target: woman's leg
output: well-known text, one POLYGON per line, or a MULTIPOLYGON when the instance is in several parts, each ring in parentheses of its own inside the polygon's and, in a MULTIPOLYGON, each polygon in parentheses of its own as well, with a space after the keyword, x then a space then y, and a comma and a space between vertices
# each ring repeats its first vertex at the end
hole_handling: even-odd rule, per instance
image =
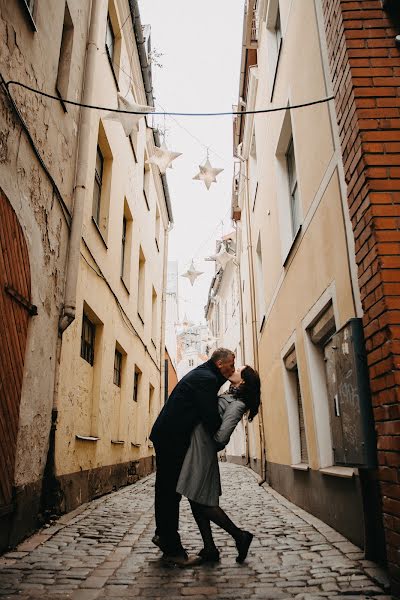
POLYGON ((204 506, 190 500, 191 510, 200 532, 203 541, 204 547, 204 553, 209 554, 214 554, 218 553, 212 534, 210 519, 205 515, 203 510, 204 506))
POLYGON ((238 555, 236 559, 240 563, 244 561, 247 555, 249 547, 254 535, 247 531, 238 528, 223 510, 220 506, 206 506, 197 504, 195 508, 205 516, 208 520, 213 522, 228 533, 234 538, 238 552, 238 555))

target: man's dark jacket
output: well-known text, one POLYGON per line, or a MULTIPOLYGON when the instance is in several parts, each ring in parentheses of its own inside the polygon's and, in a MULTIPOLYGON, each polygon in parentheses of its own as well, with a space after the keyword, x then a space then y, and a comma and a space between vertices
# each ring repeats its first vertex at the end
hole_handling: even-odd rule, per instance
POLYGON ((201 421, 212 436, 222 423, 218 413, 217 398, 218 390, 226 380, 213 361, 209 360, 185 375, 178 383, 170 395, 153 426, 150 437, 156 447, 166 443, 171 446, 183 448, 189 446, 191 434, 195 426, 201 421))

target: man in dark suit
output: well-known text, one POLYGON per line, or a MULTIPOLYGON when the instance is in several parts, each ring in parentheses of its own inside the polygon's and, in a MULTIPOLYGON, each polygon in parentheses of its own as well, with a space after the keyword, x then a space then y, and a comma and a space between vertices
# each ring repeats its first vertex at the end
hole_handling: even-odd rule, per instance
POLYGON ((216 349, 210 359, 185 375, 178 383, 172 392, 155 422, 151 431, 150 438, 154 445, 156 456, 155 511, 156 521, 156 533, 152 540, 163 552, 165 561, 182 566, 191 566, 202 560, 198 557, 189 558, 182 545, 178 531, 179 523, 179 504, 181 497, 175 490, 185 455, 189 446, 192 432, 195 426, 201 421, 212 437, 221 424, 217 404, 217 395, 220 388, 235 371, 234 352, 224 348, 216 349))

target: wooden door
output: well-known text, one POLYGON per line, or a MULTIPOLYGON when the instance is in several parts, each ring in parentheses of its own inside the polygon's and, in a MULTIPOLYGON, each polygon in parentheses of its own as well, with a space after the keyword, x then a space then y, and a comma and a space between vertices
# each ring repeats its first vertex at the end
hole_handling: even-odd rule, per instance
POLYGON ((31 314, 36 314, 36 309, 30 304, 30 293, 31 289, 29 260, 27 247, 24 236, 16 215, 8 200, 0 188, 0 516, 12 511, 13 490, 20 401, 28 323, 31 314))

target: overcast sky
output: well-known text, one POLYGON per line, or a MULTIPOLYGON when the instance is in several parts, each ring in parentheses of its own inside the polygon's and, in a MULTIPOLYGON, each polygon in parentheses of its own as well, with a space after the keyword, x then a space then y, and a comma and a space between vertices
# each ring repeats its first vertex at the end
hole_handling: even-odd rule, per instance
MULTIPOLYGON (((142 24, 151 24, 152 49, 164 54, 159 58, 162 68, 153 67, 153 81, 156 106, 173 112, 203 112, 230 111, 237 102, 238 93, 244 0, 139 0, 142 24)), ((179 277, 180 314, 196 322, 202 321, 209 287, 215 266, 214 262, 204 262, 204 258, 215 251, 215 240, 231 230, 230 209, 233 161, 232 154, 232 117, 177 117, 178 122, 166 117, 167 135, 166 142, 169 149, 184 153, 173 164, 167 173, 175 225, 169 236, 169 260, 179 260, 179 275, 187 270, 193 257, 197 269, 206 273, 197 279, 193 287, 186 278, 179 277), (208 192, 204 183, 192 179, 206 159, 206 146, 210 146, 210 164, 224 169, 208 192)))

